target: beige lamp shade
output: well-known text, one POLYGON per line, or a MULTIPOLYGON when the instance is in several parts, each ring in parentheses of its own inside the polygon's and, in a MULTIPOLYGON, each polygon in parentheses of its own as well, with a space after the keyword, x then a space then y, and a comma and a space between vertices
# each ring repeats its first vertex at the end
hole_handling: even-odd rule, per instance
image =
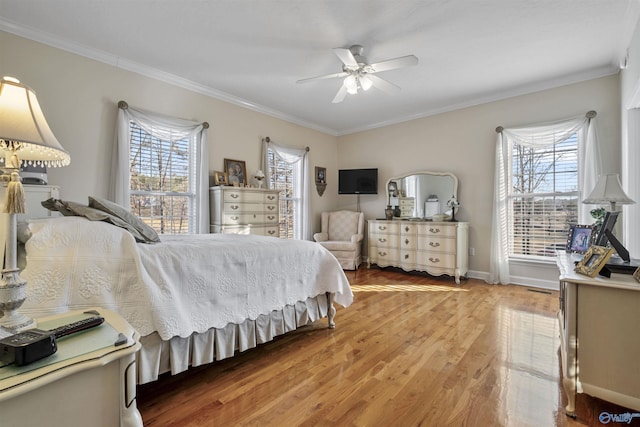
POLYGON ((604 174, 599 176, 599 178, 594 188, 587 198, 583 200, 583 203, 588 204, 596 204, 611 203, 611 211, 615 211, 615 204, 633 204, 635 202, 627 196, 622 187, 618 174, 604 174))
MULTIPOLYGON (((27 161, 31 164, 45 165, 49 167, 56 167, 69 165, 71 158, 58 141, 49 127, 37 100, 35 92, 29 87, 22 84, 16 79, 9 77, 3 77, 0 81, 0 148, 8 152, 7 159, 15 153, 21 161, 27 161)), ((9 166, 5 159, 5 166, 9 166)))

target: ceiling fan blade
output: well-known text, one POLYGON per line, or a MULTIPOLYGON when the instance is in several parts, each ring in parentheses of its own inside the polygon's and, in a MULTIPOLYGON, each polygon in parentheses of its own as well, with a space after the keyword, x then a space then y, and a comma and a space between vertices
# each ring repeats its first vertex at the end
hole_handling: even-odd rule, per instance
POLYGON ((372 70, 371 72, 378 72, 401 68, 416 65, 418 64, 418 58, 413 55, 409 55, 401 57, 383 61, 368 65, 372 70))
POLYGON ((373 86, 389 94, 395 94, 401 91, 400 87, 381 78, 375 75, 367 74, 366 76, 371 80, 373 86))
POLYGON ((296 83, 304 83, 312 81, 322 80, 326 79, 337 78, 345 77, 349 74, 345 72, 339 72, 341 73, 336 73, 308 78, 297 80, 296 83))
POLYGON ((332 103, 339 103, 343 101, 347 94, 347 88, 343 85, 341 85, 336 95, 332 101, 332 103))
POLYGON ((358 69, 359 65, 355 59, 352 53, 349 49, 341 48, 334 48, 333 51, 344 64, 346 66, 351 69, 358 69))

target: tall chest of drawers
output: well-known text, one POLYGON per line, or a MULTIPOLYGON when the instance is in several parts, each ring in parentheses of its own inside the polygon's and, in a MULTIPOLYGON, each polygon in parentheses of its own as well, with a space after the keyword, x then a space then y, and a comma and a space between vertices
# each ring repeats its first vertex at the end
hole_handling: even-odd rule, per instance
POLYGON ((240 234, 249 234, 279 237, 279 192, 275 190, 270 190, 254 188, 232 187, 210 187, 210 232, 215 233, 240 234))
POLYGON ((381 267, 393 266, 401 268, 407 271, 424 271, 433 275, 450 275, 455 277, 456 284, 460 284, 460 278, 468 274, 468 230, 469 224, 465 222, 446 222, 386 220, 374 220, 368 222, 368 265, 375 264, 381 267))

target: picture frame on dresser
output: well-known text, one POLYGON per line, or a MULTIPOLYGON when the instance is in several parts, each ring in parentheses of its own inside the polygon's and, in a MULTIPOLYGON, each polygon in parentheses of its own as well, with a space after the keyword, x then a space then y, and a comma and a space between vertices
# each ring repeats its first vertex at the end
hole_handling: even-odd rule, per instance
POLYGON ((217 185, 221 186, 228 185, 228 181, 227 174, 226 172, 216 171, 214 171, 214 184, 217 185))
POLYGON ((246 164, 245 161, 224 158, 224 170, 227 175, 228 184, 234 186, 239 186, 243 187, 247 182, 246 164))
POLYGON ((581 274, 588 276, 592 278, 596 276, 605 265, 615 250, 613 248, 591 245, 582 258, 575 266, 575 272, 581 274))
POLYGON ((597 231, 597 225, 580 225, 574 224, 570 226, 567 237, 566 252, 571 253, 578 253, 583 254, 588 250, 595 238, 597 231))

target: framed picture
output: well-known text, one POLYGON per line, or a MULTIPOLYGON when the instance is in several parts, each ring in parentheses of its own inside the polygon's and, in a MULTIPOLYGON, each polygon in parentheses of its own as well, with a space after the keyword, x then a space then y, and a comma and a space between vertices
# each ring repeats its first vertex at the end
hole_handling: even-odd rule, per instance
POLYGON ((634 271, 633 276, 636 281, 640 282, 640 267, 639 267, 634 271))
POLYGON ((590 277, 595 277, 609 260, 614 251, 613 248, 591 245, 581 260, 576 264, 575 270, 577 273, 586 275, 590 277))
POLYGON ((566 252, 571 253, 585 253, 593 243, 597 232, 597 225, 571 225, 568 232, 566 248, 566 252))
POLYGON ((243 186, 247 183, 246 166, 245 161, 235 160, 224 158, 224 169, 227 175, 228 185, 245 187, 243 186))
POLYGON ((315 170, 315 179, 316 183, 318 183, 322 184, 326 183, 326 168, 322 167, 317 167, 316 165, 315 170))
POLYGON ((606 212, 605 217, 599 230, 596 241, 593 243, 600 246, 605 246, 609 240, 606 234, 605 230, 612 232, 615 225, 618 217, 620 213, 618 210, 614 212, 606 212))
POLYGON ((216 185, 225 186, 223 185, 228 185, 227 173, 218 171, 214 171, 214 184, 216 185))

